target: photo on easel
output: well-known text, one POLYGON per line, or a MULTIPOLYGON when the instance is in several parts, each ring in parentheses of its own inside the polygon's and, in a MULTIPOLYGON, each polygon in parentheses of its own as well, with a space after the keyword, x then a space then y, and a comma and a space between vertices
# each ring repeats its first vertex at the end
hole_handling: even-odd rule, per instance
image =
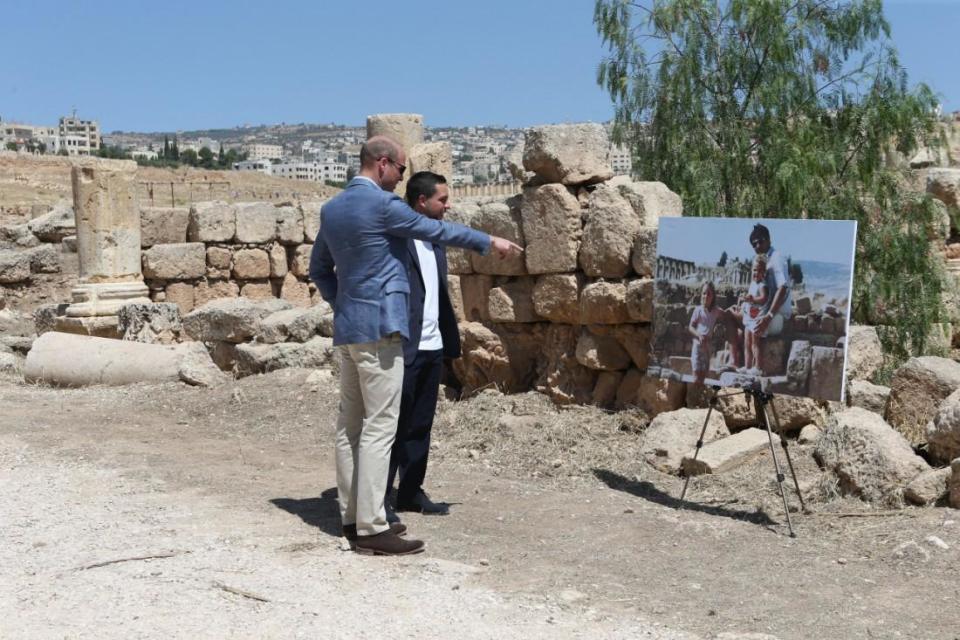
POLYGON ((759 390, 768 393, 841 401, 844 396, 846 346, 850 311, 857 222, 787 219, 707 218, 661 218, 658 234, 653 329, 648 375, 705 385, 759 390))

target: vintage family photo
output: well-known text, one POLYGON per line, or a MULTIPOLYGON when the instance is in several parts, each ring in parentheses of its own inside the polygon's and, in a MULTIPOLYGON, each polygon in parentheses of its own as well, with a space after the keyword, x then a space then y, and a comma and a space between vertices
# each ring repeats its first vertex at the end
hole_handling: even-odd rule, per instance
POLYGON ((843 398, 846 339, 852 286, 856 223, 849 221, 739 219, 735 218, 674 218, 660 220, 654 304, 655 313, 649 375, 714 386, 759 389, 766 392, 838 401, 843 398))

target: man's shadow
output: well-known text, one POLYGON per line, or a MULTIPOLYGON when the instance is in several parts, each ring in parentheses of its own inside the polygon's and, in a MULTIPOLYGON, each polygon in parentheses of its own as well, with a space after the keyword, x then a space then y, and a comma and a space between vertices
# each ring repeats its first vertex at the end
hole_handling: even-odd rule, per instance
POLYGON ((337 499, 337 489, 333 487, 323 491, 319 497, 302 499, 286 498, 280 498, 270 499, 271 503, 289 513, 300 517, 305 524, 316 527, 325 533, 333 537, 341 537, 341 525, 339 507, 337 499))
POLYGON ((687 500, 681 500, 661 490, 649 481, 635 481, 609 470, 593 468, 594 475, 612 489, 623 491, 657 504, 673 509, 684 509, 737 520, 744 521, 759 525, 769 529, 774 525, 779 524, 771 519, 767 514, 761 511, 753 511, 737 510, 719 506, 704 505, 687 500))

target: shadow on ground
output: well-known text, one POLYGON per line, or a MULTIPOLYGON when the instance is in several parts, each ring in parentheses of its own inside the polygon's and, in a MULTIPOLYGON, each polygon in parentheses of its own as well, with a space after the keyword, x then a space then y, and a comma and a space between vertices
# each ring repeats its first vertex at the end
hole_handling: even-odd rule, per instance
POLYGON ((281 509, 299 517, 305 524, 316 527, 328 535, 335 537, 340 537, 341 531, 340 513, 337 498, 337 488, 330 488, 323 491, 319 497, 302 499, 288 498, 277 498, 269 500, 272 504, 281 509))
POLYGON ((648 481, 636 481, 609 470, 594 468, 593 472, 596 477, 612 489, 626 492, 643 499, 672 509, 696 511, 710 515, 724 517, 752 523, 769 528, 780 523, 773 520, 763 511, 750 511, 731 509, 721 506, 705 505, 689 500, 681 500, 663 491, 648 481))

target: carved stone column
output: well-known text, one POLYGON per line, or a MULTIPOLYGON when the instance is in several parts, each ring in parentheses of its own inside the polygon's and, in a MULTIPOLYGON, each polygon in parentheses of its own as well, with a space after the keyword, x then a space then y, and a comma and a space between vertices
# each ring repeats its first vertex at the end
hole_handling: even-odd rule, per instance
POLYGON ((137 166, 134 162, 82 157, 72 165, 72 183, 77 233, 77 247, 79 259, 79 283, 72 291, 72 303, 56 326, 59 331, 114 337, 117 324, 116 314, 122 306, 131 303, 151 303, 141 270, 141 232, 136 174, 137 166))

